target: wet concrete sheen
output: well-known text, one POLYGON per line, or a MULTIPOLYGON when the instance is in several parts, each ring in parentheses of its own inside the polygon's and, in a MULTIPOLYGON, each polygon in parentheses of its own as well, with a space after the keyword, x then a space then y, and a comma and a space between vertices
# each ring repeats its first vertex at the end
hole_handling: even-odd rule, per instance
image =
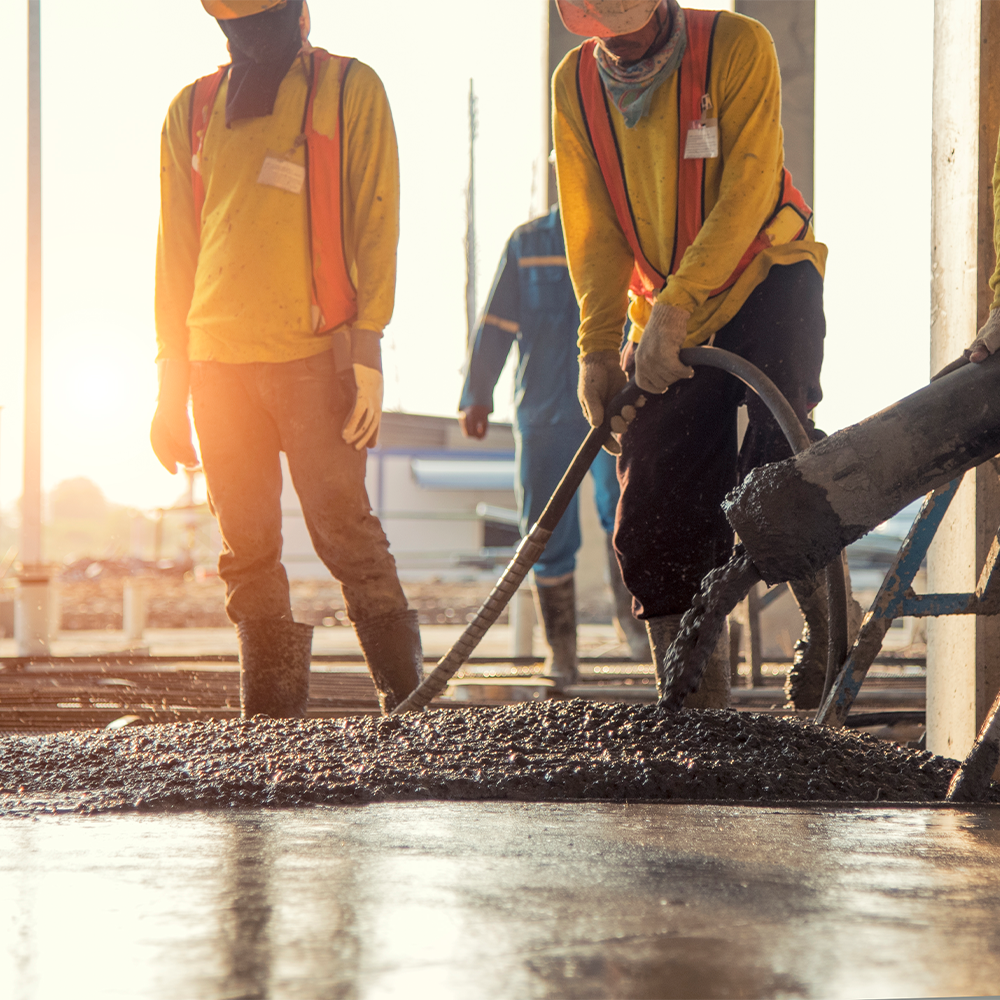
POLYGON ((778 997, 834 998, 981 995, 994 993, 1000 980, 1000 810, 988 808, 661 805, 437 802, 301 809, 10 818, 0 822, 0 980, 17 1000, 63 997, 189 998, 433 997, 437 998, 778 997))

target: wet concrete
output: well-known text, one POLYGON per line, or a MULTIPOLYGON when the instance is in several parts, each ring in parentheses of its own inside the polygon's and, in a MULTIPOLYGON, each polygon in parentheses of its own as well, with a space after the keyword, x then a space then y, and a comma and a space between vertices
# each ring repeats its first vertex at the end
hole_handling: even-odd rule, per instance
POLYGON ((684 613, 676 639, 667 652, 662 668, 662 677, 658 675, 658 686, 662 693, 662 704, 665 709, 675 711, 684 707, 685 698, 699 690, 709 662, 730 613, 761 578, 742 546, 738 545, 729 561, 723 566, 711 570, 703 579, 691 607, 684 613))
MULTIPOLYGON (((0 739, 0 816, 35 815, 55 811, 92 813, 110 810, 352 804, 393 800, 657 800, 930 802, 943 799, 958 762, 879 740, 860 732, 830 729, 771 715, 708 710, 665 712, 652 705, 609 704, 573 699, 492 708, 444 709, 387 718, 355 717, 331 720, 259 720, 166 725, 0 739)), ((993 784, 986 800, 1000 802, 1000 788, 993 784)))
POLYGON ((839 551, 914 501, 996 455, 1000 446, 1000 362, 989 358, 987 367, 969 364, 920 389, 879 412, 834 433, 787 460, 753 470, 723 504, 727 517, 765 581, 770 584, 806 577, 828 565, 839 551))
POLYGON ((1000 809, 763 807, 696 805, 410 803, 331 808, 6 819, 0 826, 0 993, 15 1000, 60 998, 227 1000, 238 998, 396 997, 477 1000, 512 998, 685 997, 826 998, 994 995, 1000 974, 1000 809))

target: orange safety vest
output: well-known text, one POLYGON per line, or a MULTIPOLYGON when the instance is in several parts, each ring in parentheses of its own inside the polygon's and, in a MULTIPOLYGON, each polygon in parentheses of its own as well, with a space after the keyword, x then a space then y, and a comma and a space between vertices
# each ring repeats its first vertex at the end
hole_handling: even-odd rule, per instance
MULTIPOLYGON (((317 332, 323 332, 351 322, 357 315, 357 293, 348 271, 344 249, 341 195, 343 108, 343 85, 352 59, 332 55, 323 49, 314 48, 311 53, 309 87, 302 132, 305 141, 308 211, 312 276, 311 293, 312 305, 318 308, 320 320, 317 332), (337 63, 329 69, 338 73, 340 102, 336 127, 332 136, 316 131, 313 125, 313 109, 319 78, 318 67, 334 59, 337 63)), ((230 68, 227 64, 213 74, 200 78, 194 84, 189 118, 192 155, 192 184, 194 195, 196 222, 200 232, 205 193, 204 181, 200 171, 201 151, 220 85, 230 68)))
MULTIPOLYGON (((687 249, 693 243, 705 220, 704 159, 685 159, 683 155, 687 123, 699 120, 702 114, 702 96, 708 94, 713 42, 719 12, 685 9, 688 42, 679 70, 678 93, 678 131, 679 135, 677 201, 673 256, 670 273, 676 272, 687 249)), ((666 283, 666 278, 649 261, 641 247, 624 175, 623 165, 594 51, 598 40, 590 39, 581 48, 577 73, 578 92, 585 122, 594 152, 622 231, 633 252, 635 264, 629 288, 635 294, 653 302, 666 283)), ((728 279, 709 296, 718 295, 731 287, 758 253, 777 242, 787 242, 804 237, 812 217, 812 211, 793 184, 790 172, 785 168, 778 203, 763 227, 751 243, 728 279), (796 215, 794 235, 788 231, 786 215, 779 235, 774 226, 778 214, 790 207, 796 215)))

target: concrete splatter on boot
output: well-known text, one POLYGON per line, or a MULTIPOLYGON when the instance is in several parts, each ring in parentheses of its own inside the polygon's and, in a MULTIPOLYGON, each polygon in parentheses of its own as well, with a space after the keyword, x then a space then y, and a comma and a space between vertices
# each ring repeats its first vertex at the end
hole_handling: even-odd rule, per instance
POLYGON ((307 713, 313 627, 281 618, 245 620, 236 625, 239 650, 241 716, 246 719, 261 714, 276 718, 305 718, 307 713))
MULTIPOLYGON (((697 691, 687 696, 684 702, 684 708, 728 708, 731 700, 728 622, 727 622, 709 660, 700 686, 697 691)), ((658 616, 645 621, 654 663, 661 665, 656 672, 658 693, 662 698, 663 692, 660 688, 663 661, 679 630, 682 615, 658 616)))
POLYGON ((536 577, 535 592, 549 650, 543 670, 543 675, 554 680, 557 691, 563 691, 567 687, 578 682, 575 582, 571 575, 553 584, 545 585, 536 577))
POLYGON ((388 714, 419 686, 423 678, 423 656, 417 611, 408 610, 383 615, 353 623, 377 692, 382 714, 388 714))
MULTIPOLYGON (((795 646, 794 659, 784 684, 788 706, 800 710, 811 710, 819 707, 826 679, 829 636, 829 615, 828 592, 825 574, 820 573, 804 580, 791 581, 789 585, 803 615, 804 621, 802 634, 795 646)), ((847 600, 847 645, 849 650, 857 637, 864 612, 853 597, 849 569, 845 561, 845 580, 847 600)))
POLYGON ((720 709, 729 708, 731 701, 731 669, 729 653, 728 619, 724 624, 721 634, 709 659, 701 685, 697 691, 687 696, 685 700, 685 708, 713 708, 720 709))
POLYGON ((643 623, 636 619, 632 612, 632 597, 623 581, 617 557, 613 547, 612 535, 607 533, 606 538, 609 577, 614 599, 615 612, 614 623, 615 629, 620 639, 628 644, 630 658, 635 662, 652 662, 648 636, 643 623))

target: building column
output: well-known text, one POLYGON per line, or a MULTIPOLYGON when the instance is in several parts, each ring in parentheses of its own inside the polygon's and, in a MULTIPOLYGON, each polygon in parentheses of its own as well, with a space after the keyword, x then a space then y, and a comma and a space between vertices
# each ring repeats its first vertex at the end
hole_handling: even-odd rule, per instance
MULTIPOLYGON (((994 269, 992 176, 1000 114, 998 59, 1000 55, 1000 0, 974 0, 961 4, 935 0, 932 169, 931 373, 962 354, 989 312, 988 280, 994 269)), ((967 754, 1000 685, 1000 618, 953 616, 928 620, 927 683, 927 747, 935 753, 961 759, 967 754)), ((995 459, 968 473, 929 552, 928 585, 931 592, 973 592, 990 546, 1000 524, 1000 467, 995 459)))
POLYGON ((815 54, 815 0, 735 0, 735 11, 758 21, 766 27, 774 40, 782 81, 782 124, 784 132, 785 165, 792 174, 796 186, 810 206, 813 201, 815 54))

